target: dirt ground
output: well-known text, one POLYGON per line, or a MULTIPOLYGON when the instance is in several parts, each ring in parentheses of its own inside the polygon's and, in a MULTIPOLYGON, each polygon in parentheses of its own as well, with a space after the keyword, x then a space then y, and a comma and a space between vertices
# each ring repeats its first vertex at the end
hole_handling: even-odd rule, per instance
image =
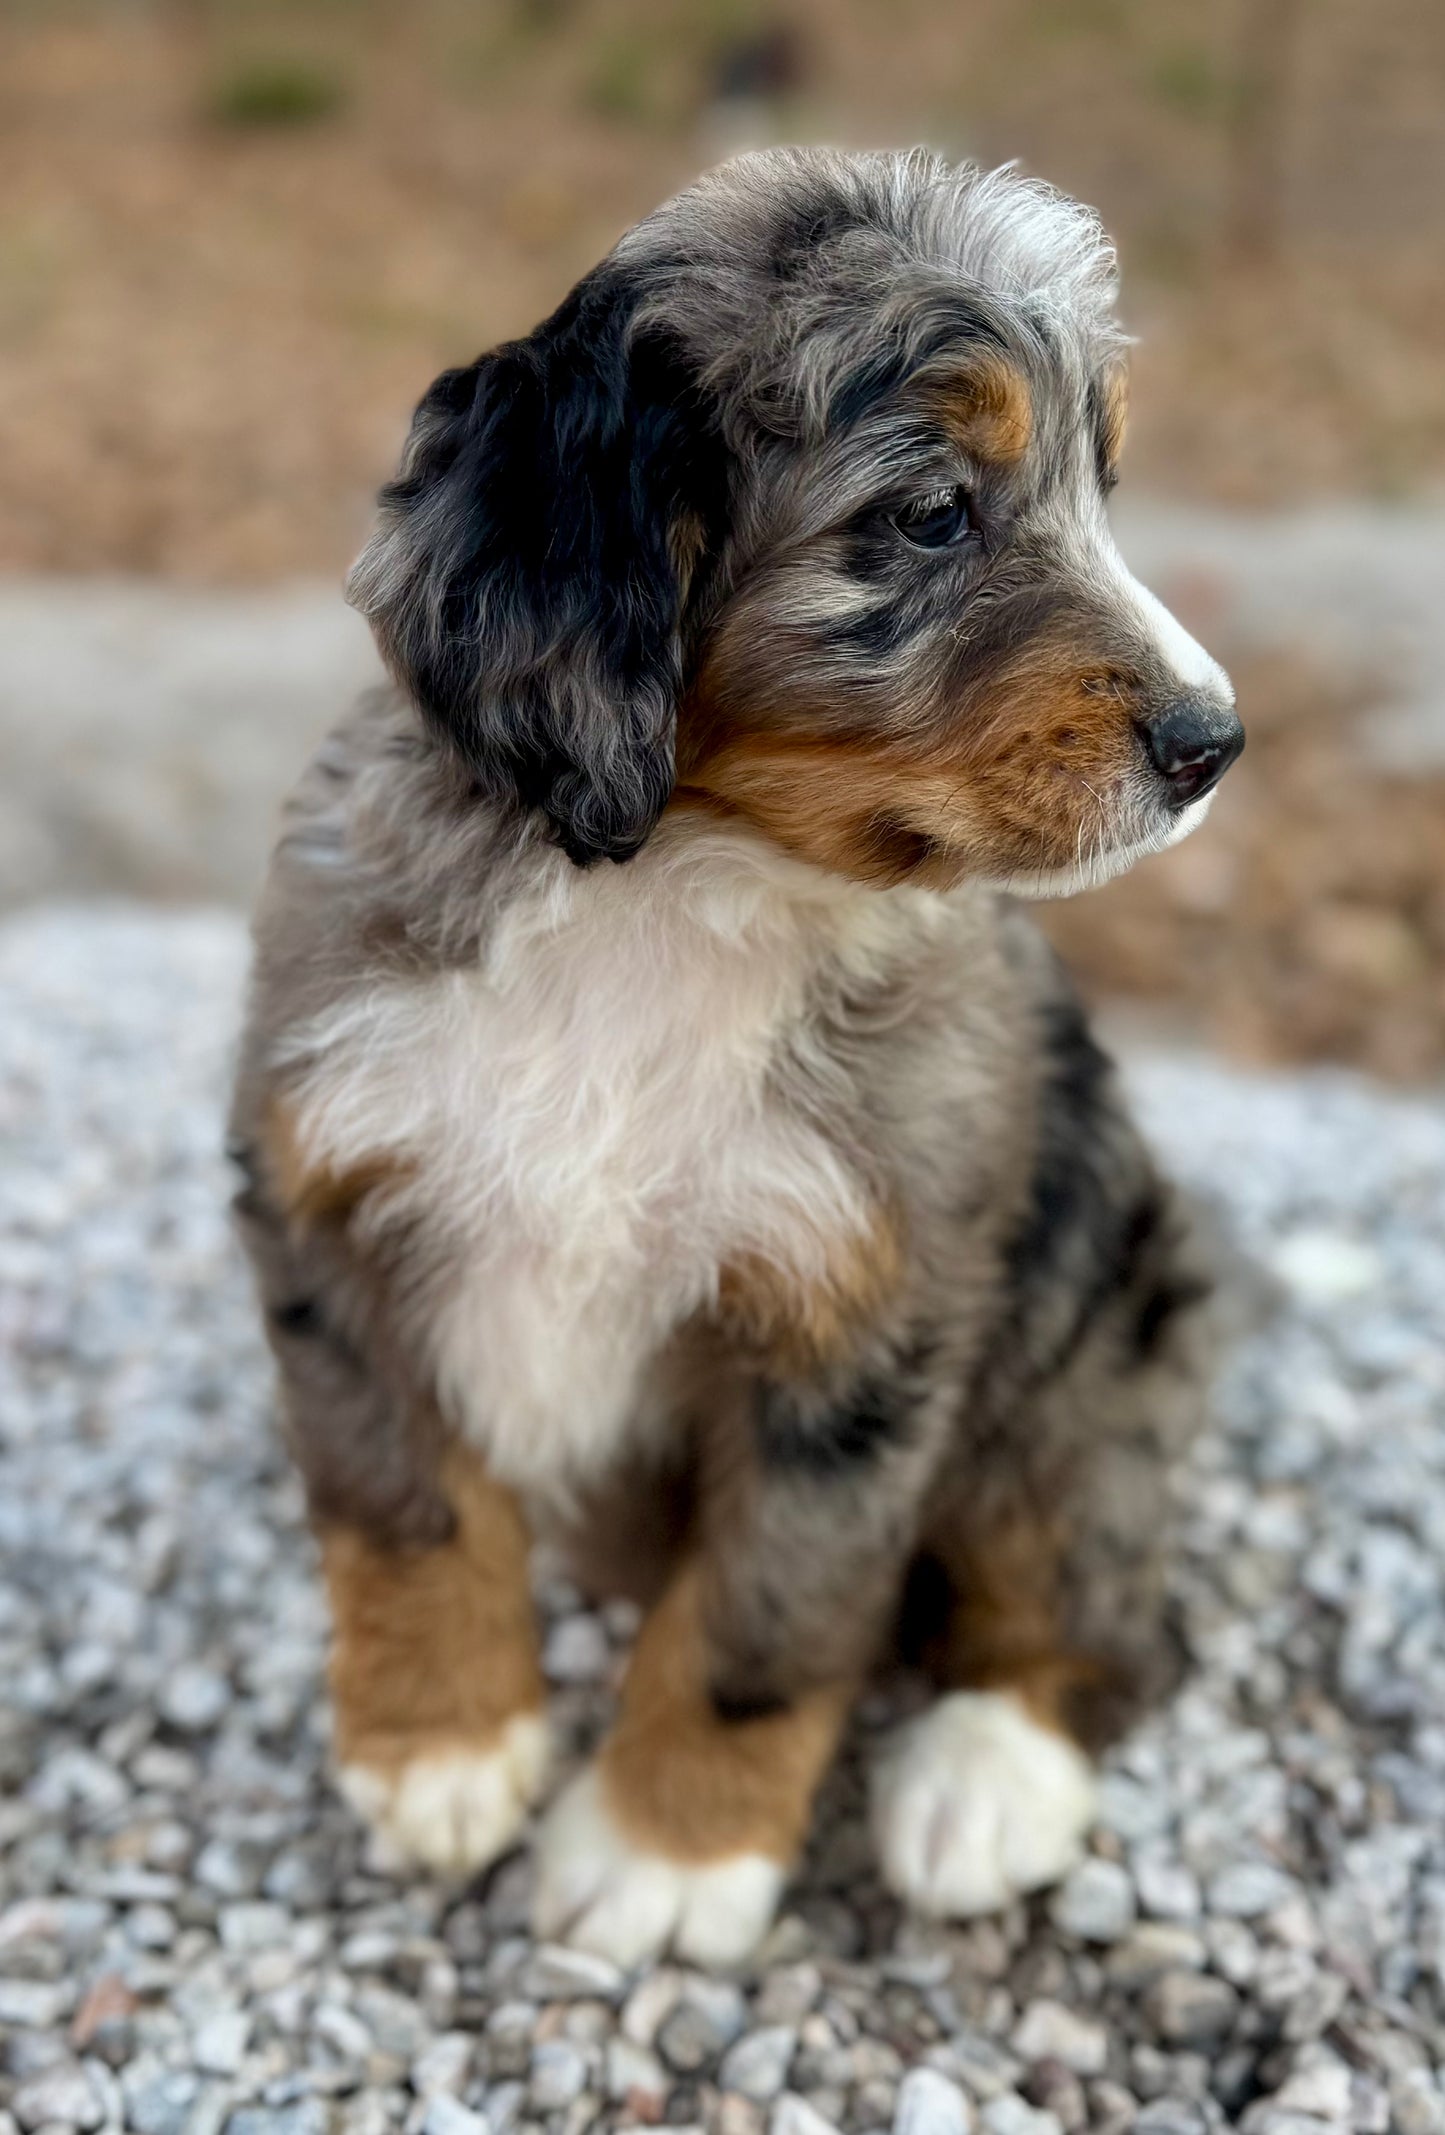
MULTIPOLYGON (((1138 334, 1127 481, 1176 498, 1248 510, 1313 498, 1428 499, 1445 486, 1445 8, 1431 0, 851 0, 106 0, 0 0, 0 572, 144 574, 221 587, 341 573, 418 394, 437 369, 540 317, 629 221, 707 161, 748 139, 917 140, 991 161, 1013 155, 1098 204, 1122 244, 1128 321, 1138 334)), ((1348 686, 1308 646, 1295 657, 1246 657, 1238 677, 1252 745, 1208 839, 1057 915, 1057 931, 1092 984, 1167 1006, 1191 1027, 1255 1055, 1340 1057, 1408 1076, 1445 1067, 1445 773, 1383 770, 1360 755, 1348 686)))
POLYGON ((1128 317, 1139 333, 1129 477, 1173 494, 1259 504, 1303 492, 1401 494, 1445 477, 1445 9, 1430 0, 939 0, 786 0, 768 16, 742 0, 5 0, 0 33, 0 568, 147 571, 228 580, 341 568, 420 389, 438 369, 537 319, 632 218, 744 137, 931 143, 991 161, 1013 155, 1098 204, 1122 244, 1128 317))

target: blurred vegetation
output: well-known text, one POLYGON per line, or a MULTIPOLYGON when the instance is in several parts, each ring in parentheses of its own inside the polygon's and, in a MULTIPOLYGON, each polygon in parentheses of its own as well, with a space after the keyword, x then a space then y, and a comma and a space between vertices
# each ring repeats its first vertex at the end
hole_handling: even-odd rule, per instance
POLYGON ((930 145, 990 162, 1016 158, 1098 205, 1121 246, 1127 323, 1139 334, 1129 472, 1177 492, 1237 503, 1352 489, 1393 496, 1445 481, 1445 122, 1445 8, 1434 0, 953 0, 0 0, 0 565, 164 569, 226 576, 339 566, 409 406, 434 370, 541 317, 631 221, 720 154, 771 139, 930 145))
POLYGON ((260 57, 238 62, 214 83, 207 99, 208 114, 222 123, 239 126, 264 127, 306 124, 329 117, 342 108, 347 96, 340 75, 325 66, 287 57, 260 57))
POLYGON ((1218 114, 1230 92, 1211 54, 1197 47, 1179 47, 1159 54, 1152 62, 1149 75, 1155 91, 1165 102, 1192 118, 1207 119, 1218 114))

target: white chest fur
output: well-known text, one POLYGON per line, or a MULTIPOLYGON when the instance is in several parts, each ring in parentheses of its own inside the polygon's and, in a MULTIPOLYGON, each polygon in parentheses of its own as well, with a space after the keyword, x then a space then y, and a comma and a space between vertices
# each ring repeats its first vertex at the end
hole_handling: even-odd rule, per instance
POLYGON ((787 1096, 785 1060, 827 1077, 828 1062, 807 1060, 806 1007, 819 966, 835 959, 860 977, 886 959, 904 915, 892 899, 841 885, 730 832, 689 827, 661 833, 629 866, 579 873, 560 859, 543 862, 534 886, 505 909, 478 966, 372 988, 286 1048, 305 1067, 297 1126, 308 1157, 345 1168, 380 1154, 399 1158, 405 1179, 378 1211, 378 1220, 406 1219, 428 1274, 420 1318, 443 1405, 506 1478, 525 1488, 558 1488, 603 1464, 635 1420, 647 1368, 672 1331, 715 1296, 720 1268, 743 1252, 807 1280, 822 1274, 829 1241, 866 1219, 861 1183, 833 1144, 787 1096))

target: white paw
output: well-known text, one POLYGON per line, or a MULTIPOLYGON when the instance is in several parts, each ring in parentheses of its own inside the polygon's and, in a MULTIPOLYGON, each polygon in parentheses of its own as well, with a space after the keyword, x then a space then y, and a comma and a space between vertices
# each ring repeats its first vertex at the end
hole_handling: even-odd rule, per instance
POLYGON ((504 1851, 518 1833, 544 1781, 550 1755, 546 1721, 529 1713, 509 1720, 492 1751, 451 1748, 417 1755, 390 1775, 360 1763, 345 1766, 336 1774, 339 1790, 375 1833, 380 1861, 391 1868, 416 1863, 449 1877, 474 1874, 504 1851))
POLYGON ((706 1865, 691 1865, 638 1849, 619 1831, 607 1807, 597 1772, 588 1768, 569 1785, 545 1817, 538 1836, 534 1925, 540 1937, 564 1941, 628 1969, 667 1950, 700 1965, 723 1967, 741 1962, 760 1942, 772 1920, 785 1879, 784 1867, 759 1853, 740 1854, 706 1865))
POLYGON ((1016 1896, 1058 1881, 1076 1861, 1095 1812, 1096 1788, 1091 1764, 1075 1744, 1032 1720, 1017 1697, 1007 1692, 963 1692, 946 1696, 902 1731, 881 1760, 874 1784, 874 1826, 882 1866, 889 1885, 915 1909, 937 1916, 961 1918, 1000 1910, 1016 1896))

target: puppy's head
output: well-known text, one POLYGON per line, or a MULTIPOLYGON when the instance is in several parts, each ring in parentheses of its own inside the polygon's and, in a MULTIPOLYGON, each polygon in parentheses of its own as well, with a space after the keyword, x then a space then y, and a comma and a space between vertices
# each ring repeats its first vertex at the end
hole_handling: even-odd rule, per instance
POLYGON ((753 822, 793 854, 871 883, 979 880, 1046 894, 1100 880, 1191 829, 1243 741, 1224 674, 1122 566, 1104 515, 1123 431, 1124 377, 1111 252, 1093 216, 1043 186, 922 158, 777 152, 729 163, 638 226, 537 333, 441 378, 420 406, 403 465, 351 584, 395 672, 487 789, 542 811, 573 859, 626 858, 644 839, 674 789, 753 822))

